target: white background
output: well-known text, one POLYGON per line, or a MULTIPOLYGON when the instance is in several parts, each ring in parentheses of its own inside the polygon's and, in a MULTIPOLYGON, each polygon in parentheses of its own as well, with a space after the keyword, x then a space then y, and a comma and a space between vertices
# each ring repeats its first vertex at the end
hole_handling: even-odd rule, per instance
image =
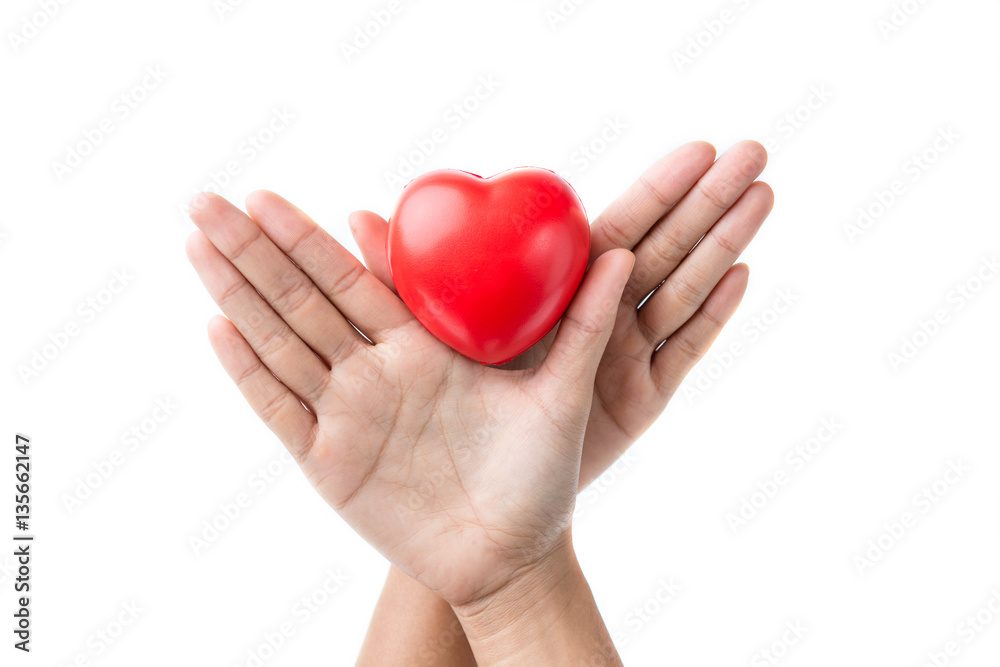
MULTIPOLYGON (((193 227, 180 208, 234 162, 239 171, 219 191, 238 204, 254 188, 272 188, 296 203, 353 249, 345 217, 359 207, 390 214, 396 196, 385 179, 439 126, 447 137, 417 169, 456 167, 486 175, 528 163, 566 171, 593 217, 658 157, 686 141, 705 138, 722 151, 741 138, 768 141, 772 157, 763 177, 776 191, 775 211, 743 258, 752 267, 749 291, 733 321, 661 418, 596 490, 581 499, 574 533, 580 558, 627 665, 754 665, 793 621, 807 629, 780 665, 921 665, 953 639, 959 651, 947 664, 995 666, 1000 650, 1000 613, 970 637, 962 624, 1000 594, 1000 458, 996 422, 1000 282, 982 264, 1000 250, 996 211, 1000 4, 990 0, 904 2, 913 14, 888 34, 878 24, 894 12, 890 0, 818 3, 784 0, 695 3, 591 0, 556 22, 557 2, 406 1, 389 25, 349 60, 343 49, 384 2, 332 3, 250 0, 224 10, 210 0, 150 4, 104 0, 66 3, 47 19, 34 0, 8 0, 3 9, 0 254, 3 320, 2 427, 4 470, 11 470, 15 431, 33 437, 34 651, 27 657, 11 649, 12 549, 1 550, 3 664, 67 665, 80 656, 96 665, 245 665, 266 634, 291 620, 296 632, 265 665, 349 665, 356 656, 387 567, 280 457, 283 447, 254 417, 213 357, 203 327, 216 310, 185 259, 182 243, 193 227), (790 479, 737 532, 726 518, 780 469, 790 479), (198 555, 189 541, 243 492, 252 503, 198 555), (844 425, 801 470, 785 459, 829 418, 844 425), (349 580, 304 622, 293 606, 338 571, 349 580), (846 230, 898 178, 905 189, 860 236, 846 230), (69 510, 66 501, 118 449, 124 459, 90 496, 69 510), (913 497, 945 474, 951 460, 969 469, 928 508, 913 497), (499 86, 458 124, 446 115, 491 75, 499 86), (939 309, 946 319, 904 364, 890 361, 939 309), (95 638, 133 601, 143 610, 109 648, 95 638), (582 154, 610 120, 626 127, 590 159, 582 154), (168 399, 179 407, 152 430, 156 399, 168 399), (916 518, 897 540, 881 534, 908 511, 916 518), (295 116, 279 133, 263 132, 277 108, 295 116), (884 553, 871 568, 857 564, 881 535, 884 553), (133 426, 151 431, 133 452, 121 439, 133 426), (665 605, 656 601, 661 578, 683 589, 665 605), (84 143, 106 117, 112 129, 91 151, 84 143), (132 278, 119 294, 102 292, 122 269, 132 278), (76 150, 89 153, 67 173, 55 166, 76 150), (60 350, 50 344, 72 322, 80 329, 60 350), (794 296, 783 313, 769 311, 782 289, 794 296), (110 297, 100 313, 87 315, 86 299, 110 297), (48 356, 37 375, 24 376, 36 352, 48 356), (936 135, 957 134, 944 153, 933 150, 936 135), (914 172, 912 159, 928 150, 933 163, 914 172), (251 134, 270 141, 254 154, 245 143, 251 134), (257 471, 269 465, 282 471, 263 485, 257 471), (147 67, 165 74, 141 90, 147 67), (735 342, 744 346, 735 359, 721 354, 735 342), (135 102, 124 118, 122 94, 135 102)), ((3 473, 3 516, 12 515, 11 474, 3 473)))

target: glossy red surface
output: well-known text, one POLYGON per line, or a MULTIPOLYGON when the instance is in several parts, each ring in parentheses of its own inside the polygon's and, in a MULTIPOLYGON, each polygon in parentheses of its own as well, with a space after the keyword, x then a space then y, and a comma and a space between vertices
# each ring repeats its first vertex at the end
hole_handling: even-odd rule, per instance
POLYGON ((399 295, 423 325, 438 338, 468 358, 487 364, 503 363, 528 349, 548 332, 560 318, 578 288, 587 266, 590 250, 590 229, 584 207, 570 184, 551 171, 528 167, 510 170, 487 179, 459 170, 438 170, 421 175, 405 187, 389 224, 387 250, 391 273, 399 295))

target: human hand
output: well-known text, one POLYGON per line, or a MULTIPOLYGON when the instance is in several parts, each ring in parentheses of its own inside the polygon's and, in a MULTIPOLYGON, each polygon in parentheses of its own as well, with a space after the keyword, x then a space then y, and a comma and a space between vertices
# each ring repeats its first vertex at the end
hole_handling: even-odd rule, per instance
MULTIPOLYGON (((753 182, 766 164, 766 153, 757 142, 740 142, 713 164, 715 148, 703 142, 692 142, 663 157, 592 223, 593 258, 612 246, 631 248, 637 260, 617 313, 615 327, 599 367, 581 462, 580 487, 598 477, 659 415, 687 373, 705 353, 735 311, 745 291, 748 271, 745 265, 731 266, 767 217, 774 199, 767 185, 753 182), (688 252, 707 232, 709 241, 688 252), (656 288, 655 294, 643 303, 646 296, 656 288)), ((358 664, 380 664, 385 661, 418 661, 422 664, 470 664, 466 638, 449 630, 449 648, 434 645, 422 651, 425 641, 452 626, 454 616, 432 593, 393 569, 390 574, 358 664), (403 644, 384 641, 403 628, 411 639, 403 644), (431 624, 418 626, 407 620, 415 609, 431 624)), ((373 212, 361 211, 351 216, 352 231, 370 270, 391 289, 393 285, 385 254, 387 223, 373 212)), ((554 336, 553 332, 505 368, 531 368, 543 358, 554 336)))
POLYGON ((531 370, 503 370, 483 366, 459 355, 429 334, 390 290, 302 212, 273 193, 258 191, 247 199, 248 216, 220 197, 208 194, 190 213, 200 229, 188 239, 188 255, 204 284, 228 318, 217 317, 209 324, 209 337, 219 359, 259 417, 283 441, 318 491, 355 529, 391 561, 457 608, 470 608, 531 575, 533 588, 551 586, 561 577, 543 564, 573 562, 568 533, 578 481, 581 446, 593 397, 594 378, 633 262, 632 253, 617 248, 595 258, 543 361, 531 370), (408 504, 412 490, 426 488, 430 481, 434 490, 400 522, 397 511, 408 504))

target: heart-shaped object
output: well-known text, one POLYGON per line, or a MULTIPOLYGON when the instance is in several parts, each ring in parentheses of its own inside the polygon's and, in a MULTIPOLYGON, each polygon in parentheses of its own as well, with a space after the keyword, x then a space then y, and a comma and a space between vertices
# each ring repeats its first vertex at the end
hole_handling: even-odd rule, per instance
POLYGON ((485 179, 471 173, 451 169, 432 171, 418 177, 406 185, 388 225, 387 252, 392 277, 400 297, 427 330, 464 356, 485 364, 501 364, 524 352, 549 332, 561 317, 578 288, 587 267, 590 250, 590 227, 584 207, 570 184, 550 170, 526 167, 513 169, 485 179))

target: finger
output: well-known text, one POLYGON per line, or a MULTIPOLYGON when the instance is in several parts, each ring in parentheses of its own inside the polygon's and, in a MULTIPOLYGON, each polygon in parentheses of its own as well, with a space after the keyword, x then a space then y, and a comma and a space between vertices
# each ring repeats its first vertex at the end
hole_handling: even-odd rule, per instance
POLYGON ((658 345, 686 322, 697 310, 717 283, 738 258, 760 228, 773 206, 773 193, 766 183, 758 182, 753 184, 692 251, 638 310, 638 321, 650 344, 658 345))
POLYGON ((635 273, 625 292, 626 300, 637 305, 672 271, 677 267, 695 245, 738 199, 763 170, 767 159, 766 151, 758 142, 744 141, 736 144, 715 162, 673 209, 651 229, 649 233, 635 249, 636 261, 641 270, 635 273))
POLYGON ((623 289, 635 260, 630 252, 623 249, 614 249, 599 257, 589 269, 578 291, 560 322, 553 344, 541 368, 565 389, 592 388, 597 368, 614 325, 623 289))
POLYGON ((349 216, 349 225, 369 271, 391 290, 395 292, 387 257, 386 247, 388 231, 388 224, 380 215, 367 211, 356 211, 349 216))
POLYGON ((651 370, 655 382, 663 394, 672 395, 687 374, 709 349, 725 325, 736 311, 743 298, 748 284, 749 270, 746 264, 737 264, 728 270, 693 317, 664 342, 663 346, 653 354, 651 370))
POLYGON ((271 240, 251 218, 220 196, 203 192, 198 208, 192 207, 191 217, 215 247, 219 249, 301 339, 331 366, 359 349, 364 341, 316 286, 271 240))
POLYGON ((209 322, 208 331, 210 342, 223 367, 256 414, 285 445, 296 458, 300 458, 308 449, 315 436, 316 419, 287 387, 277 380, 257 356, 245 339, 231 322, 222 316, 216 316, 209 322))
POLYGON ((712 165, 715 155, 715 148, 707 142, 695 141, 684 145, 662 158, 653 165, 597 218, 591 227, 592 243, 591 262, 605 252, 614 248, 633 249, 646 234, 653 225, 667 213, 712 165))
POLYGON ((320 359, 290 328, 261 297, 253 287, 228 259, 215 247, 203 232, 197 231, 189 237, 187 244, 188 257, 209 293, 267 367, 276 376, 313 410, 329 377, 328 369, 320 359))
POLYGON ((376 343, 388 336, 391 331, 414 320, 413 316, 402 301, 347 250, 297 207, 273 192, 261 190, 249 194, 246 202, 248 212, 275 242, 311 279, 344 316, 367 337, 376 343))

